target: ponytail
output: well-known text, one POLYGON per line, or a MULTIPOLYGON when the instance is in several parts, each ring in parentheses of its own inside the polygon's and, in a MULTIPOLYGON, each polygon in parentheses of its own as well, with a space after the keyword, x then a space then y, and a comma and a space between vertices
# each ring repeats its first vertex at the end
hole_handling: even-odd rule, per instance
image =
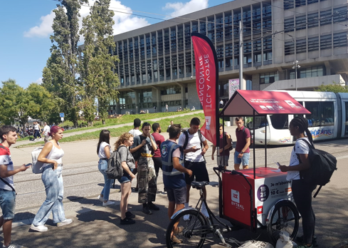
POLYGON ((302 116, 298 116, 293 119, 290 124, 296 127, 299 127, 299 131, 302 133, 305 133, 307 137, 314 148, 312 135, 308 127, 308 120, 306 119, 302 116))

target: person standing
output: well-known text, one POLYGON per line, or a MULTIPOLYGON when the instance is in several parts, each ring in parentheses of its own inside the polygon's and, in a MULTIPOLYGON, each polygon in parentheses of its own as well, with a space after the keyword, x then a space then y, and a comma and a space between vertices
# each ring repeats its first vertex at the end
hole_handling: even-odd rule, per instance
POLYGON ((115 144, 115 151, 119 152, 121 165, 123 169, 123 176, 118 180, 121 185, 121 191, 120 210, 121 214, 120 225, 136 224, 133 219, 136 216, 129 211, 128 210, 128 200, 131 193, 131 182, 136 176, 131 172, 135 167, 134 159, 132 155, 129 150, 129 147, 133 145, 134 139, 132 135, 128 133, 123 133, 119 138, 115 144))
POLYGON ((42 170, 42 180, 45 187, 46 193, 46 199, 40 208, 35 217, 30 228, 31 230, 41 232, 45 232, 49 229, 45 225, 52 211, 53 217, 53 222, 57 224, 58 227, 71 224, 73 219, 66 219, 63 206, 63 196, 64 190, 62 174, 63 165, 62 158, 64 156, 64 152, 59 143, 63 136, 63 129, 58 126, 53 126, 50 131, 51 141, 46 143, 38 157, 38 161, 44 163, 42 170))
POLYGON ((161 132, 161 127, 159 123, 154 123, 152 126, 153 133, 152 134, 157 146, 157 148, 154 153, 153 158, 155 168, 156 178, 156 184, 157 182, 158 174, 160 167, 162 170, 162 165, 161 154, 160 149, 161 143, 165 141, 164 137, 160 134, 161 132))
MULTIPOLYGON (((206 139, 201 133, 199 129, 200 123, 200 118, 195 117, 190 120, 190 128, 186 131, 185 131, 180 135, 178 144, 183 147, 183 152, 185 155, 185 160, 184 162, 185 168, 192 170, 192 175, 190 176, 186 174, 185 178, 187 189, 187 200, 184 207, 188 207, 190 195, 189 196, 192 181, 195 179, 197 181, 205 181, 209 182, 209 177, 206 166, 206 162, 204 156, 207 151, 209 147, 206 139)), ((208 215, 205 204, 202 204, 202 212, 205 216, 209 216, 208 215)), ((204 198, 206 198, 206 190, 204 186, 203 190, 204 198)))
MULTIPOLYGON (((160 146, 162 164, 163 178, 164 184, 167 191, 167 195, 169 202, 168 211, 168 215, 169 219, 177 212, 185 207, 186 200, 187 190, 185 179, 185 172, 188 176, 192 176, 192 171, 182 166, 183 156, 182 147, 178 145, 176 141, 179 137, 181 132, 181 125, 172 125, 169 129, 169 139, 161 143, 161 148, 160 146)), ((174 234, 179 232, 178 222, 174 225, 174 229, 171 234, 171 238, 173 243, 182 243, 174 234)))
POLYGON ((111 152, 110 151, 110 131, 108 130, 103 130, 100 132, 99 141, 97 147, 97 153, 99 158, 98 167, 99 170, 102 174, 104 178, 104 186, 102 191, 98 198, 99 200, 103 202, 103 206, 107 206, 110 205, 115 204, 115 202, 109 200, 110 189, 111 187, 112 179, 109 179, 106 173, 106 171, 108 167, 108 160, 110 157, 111 152))
POLYGON ((235 122, 237 126, 236 131, 236 135, 237 141, 234 156, 234 166, 235 170, 239 170, 240 168, 240 164, 244 165, 243 166, 243 169, 248 169, 250 154, 250 148, 249 150, 250 144, 250 131, 248 128, 244 127, 244 124, 243 117, 235 117, 235 122))
POLYGON ((168 104, 166 104, 165 108, 166 106, 166 112, 168 112, 168 104))
POLYGON ((44 136, 44 141, 46 144, 49 140, 49 139, 50 135, 49 137, 50 128, 47 124, 47 122, 44 122, 43 134, 44 136))
POLYGON ((0 128, 0 139, 1 137, 0 151, 0 206, 2 210, 2 215, 0 218, 0 228, 2 227, 4 239, 2 247, 6 248, 17 247, 22 247, 11 243, 12 222, 15 215, 15 210, 16 194, 14 186, 13 176, 21 171, 25 171, 30 167, 23 165, 15 169, 11 158, 10 147, 11 145, 15 144, 18 137, 16 132, 16 128, 12 126, 6 125, 1 127, 0 128))
POLYGON ((222 108, 224 105, 224 103, 222 99, 220 101, 220 107, 222 108))
MULTIPOLYGON (((223 126, 224 125, 220 124, 219 131, 220 136, 219 138, 218 165, 219 166, 224 167, 224 169, 226 169, 228 165, 228 162, 230 154, 232 144, 232 140, 230 135, 226 132, 223 132, 223 126)), ((214 160, 214 155, 216 148, 215 144, 214 146, 213 144, 212 155, 212 160, 214 160)))
POLYGON ((137 136, 141 135, 142 133, 139 129, 141 125, 141 120, 137 118, 135 119, 134 120, 134 128, 128 132, 135 138, 137 136))
POLYGON ((139 187, 138 202, 143 204, 143 213, 151 215, 153 210, 160 210, 157 206, 153 204, 156 198, 157 187, 156 182, 156 177, 152 155, 157 148, 156 142, 153 138, 150 133, 151 128, 150 123, 144 122, 142 126, 142 134, 134 138, 134 143, 130 150, 133 156, 138 163, 138 174, 137 178, 139 187))
POLYGON ((34 142, 38 136, 40 141, 41 137, 40 130, 40 126, 38 122, 34 122, 33 125, 34 123, 34 129, 33 127, 34 131, 34 142))
POLYGON ((315 214, 312 207, 312 192, 317 186, 306 184, 302 178, 300 172, 304 170, 309 169, 311 165, 308 156, 310 148, 307 143, 308 141, 314 148, 312 135, 308 128, 308 120, 302 117, 295 117, 290 123, 289 127, 291 135, 297 139, 291 154, 289 166, 281 165, 278 168, 283 172, 287 172, 287 180, 292 182, 292 192, 295 203, 302 219, 303 235, 299 248, 312 248, 316 242, 315 233, 315 214))

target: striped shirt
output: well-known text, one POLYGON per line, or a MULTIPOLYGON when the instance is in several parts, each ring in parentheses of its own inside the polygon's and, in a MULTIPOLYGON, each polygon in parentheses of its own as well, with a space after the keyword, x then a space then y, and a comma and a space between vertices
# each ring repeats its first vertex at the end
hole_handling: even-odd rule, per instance
MULTIPOLYGON (((6 147, 1 144, 0 145, 0 165, 5 165, 7 166, 7 170, 10 171, 14 170, 13 165, 9 148, 6 147)), ((0 189, 2 189, 12 191, 12 188, 10 187, 1 180, 0 181, 0 189)), ((14 188, 13 177, 14 176, 10 176, 2 179, 5 180, 7 182, 14 188)))

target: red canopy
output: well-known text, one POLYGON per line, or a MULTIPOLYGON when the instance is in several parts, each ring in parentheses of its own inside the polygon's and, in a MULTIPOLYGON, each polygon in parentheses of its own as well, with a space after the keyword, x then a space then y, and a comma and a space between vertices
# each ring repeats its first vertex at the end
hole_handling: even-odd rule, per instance
POLYGON ((312 114, 286 92, 265 91, 249 90, 237 90, 227 103, 221 112, 221 115, 228 116, 252 116, 255 109, 255 115, 282 114, 312 114))

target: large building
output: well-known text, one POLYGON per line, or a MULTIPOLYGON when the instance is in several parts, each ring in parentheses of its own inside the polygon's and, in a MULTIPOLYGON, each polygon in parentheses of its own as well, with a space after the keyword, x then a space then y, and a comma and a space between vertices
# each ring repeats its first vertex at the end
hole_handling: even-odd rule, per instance
POLYGON ((256 90, 272 90, 279 89, 292 90, 296 87, 300 90, 312 90, 322 84, 329 84, 333 82, 344 84, 348 79, 348 46, 347 42, 348 6, 348 0, 236 0, 230 2, 114 36, 116 48, 112 53, 119 56, 120 61, 117 65, 116 70, 120 78, 119 97, 119 102, 110 108, 113 113, 136 112, 148 109, 151 113, 156 105, 158 111, 165 111, 165 106, 169 105, 169 111, 174 111, 180 108, 201 108, 196 90, 195 79, 195 62, 190 34, 194 32, 204 34, 211 39, 216 48, 219 68, 219 91, 221 99, 228 100, 228 81, 239 77, 239 21, 243 22, 243 48, 244 78, 247 82, 248 88, 256 90), (297 60, 301 67, 297 71, 296 77, 293 63, 297 60))

